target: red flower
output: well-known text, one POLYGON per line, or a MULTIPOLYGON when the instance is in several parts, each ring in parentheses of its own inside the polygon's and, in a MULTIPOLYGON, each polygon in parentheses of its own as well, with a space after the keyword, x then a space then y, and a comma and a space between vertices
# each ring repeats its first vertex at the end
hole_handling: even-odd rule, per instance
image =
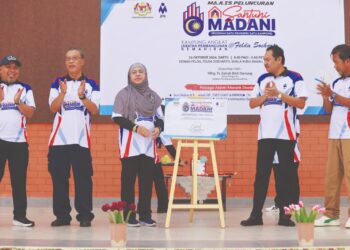
POLYGON ((112 202, 111 207, 110 206, 111 211, 119 210, 118 209, 118 202, 112 202))
POLYGON ((123 211, 124 207, 124 202, 120 201, 117 203, 117 210, 119 211, 123 211))
POLYGON ((102 210, 105 212, 106 212, 111 209, 110 205, 109 204, 105 204, 102 206, 102 210))
POLYGON ((136 212, 136 205, 133 203, 129 205, 130 210, 132 210, 132 212, 136 212))

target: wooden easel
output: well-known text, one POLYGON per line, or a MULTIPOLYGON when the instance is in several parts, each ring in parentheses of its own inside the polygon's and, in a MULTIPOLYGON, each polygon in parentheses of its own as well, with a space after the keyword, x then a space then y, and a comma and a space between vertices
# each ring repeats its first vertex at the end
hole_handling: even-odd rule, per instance
POLYGON ((224 214, 223 209, 221 194, 220 184, 217 166, 216 157, 214 146, 214 140, 218 139, 207 139, 193 138, 185 139, 187 141, 183 143, 184 138, 179 138, 178 141, 173 173, 171 185, 170 194, 167 213, 165 225, 166 228, 169 228, 172 209, 190 209, 190 222, 193 222, 193 217, 194 209, 218 209, 220 218, 220 227, 225 228, 224 214), (198 152, 198 148, 209 148, 211 154, 214 177, 218 204, 198 204, 197 193, 197 174, 198 152), (173 204, 178 169, 181 150, 184 147, 189 147, 193 148, 193 152, 192 187, 192 191, 191 200, 190 204, 173 204), (194 142, 186 142, 190 140, 194 142), (202 142, 207 141, 209 142, 202 142))

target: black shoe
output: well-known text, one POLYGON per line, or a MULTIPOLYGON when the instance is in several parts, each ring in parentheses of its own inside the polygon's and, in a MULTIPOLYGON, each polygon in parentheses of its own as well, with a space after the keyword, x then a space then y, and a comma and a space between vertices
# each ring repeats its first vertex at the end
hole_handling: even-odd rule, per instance
POLYGON ((261 216, 256 216, 250 215, 250 217, 246 220, 241 221, 240 225, 243 226, 250 226, 263 225, 263 221, 261 216))
POLYGON ((140 219, 139 224, 140 222, 140 225, 149 227, 153 227, 156 226, 156 220, 155 222, 152 218, 148 218, 143 220, 140 219))
POLYGON ((25 217, 21 217, 23 218, 14 218, 12 224, 15 226, 30 227, 34 227, 35 225, 34 221, 31 221, 25 217))
POLYGON ((140 227, 140 225, 139 221, 135 218, 129 218, 128 225, 128 227, 140 227))
POLYGON ((80 227, 91 227, 91 222, 89 221, 80 221, 80 227))
POLYGON ((68 226, 70 225, 70 221, 66 221, 58 219, 54 220, 51 224, 52 227, 64 226, 68 226))
POLYGON ((278 223, 278 225, 282 226, 293 227, 295 226, 295 224, 290 218, 290 216, 286 215, 280 215, 278 223))

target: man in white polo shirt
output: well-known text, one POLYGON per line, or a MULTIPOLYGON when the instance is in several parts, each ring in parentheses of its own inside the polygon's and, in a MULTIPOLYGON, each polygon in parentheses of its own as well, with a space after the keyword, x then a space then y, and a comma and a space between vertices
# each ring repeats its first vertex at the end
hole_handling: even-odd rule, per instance
MULTIPOLYGON (((315 221, 315 226, 340 226, 339 216, 340 212, 340 193, 343 177, 345 181, 349 203, 350 201, 350 110, 350 45, 342 44, 333 48, 331 54, 335 69, 340 74, 340 78, 336 79, 331 86, 324 83, 318 85, 317 87, 323 98, 323 106, 327 113, 331 113, 331 116, 328 140, 328 158, 325 177, 325 206, 326 210, 325 215, 315 221)), ((348 219, 345 225, 346 228, 350 228, 350 207, 348 210, 348 219)))
POLYGON ((306 88, 303 79, 300 74, 290 71, 284 66, 285 60, 283 49, 276 45, 267 48, 264 58, 264 63, 267 73, 260 76, 251 95, 250 106, 252 108, 260 107, 260 120, 258 132, 258 146, 256 172, 254 187, 253 209, 248 219, 241 221, 241 226, 254 226, 263 224, 262 215, 262 210, 266 197, 275 152, 277 152, 279 163, 276 173, 276 181, 278 201, 277 205, 280 212, 278 225, 285 226, 295 226, 294 222, 290 220, 290 216, 285 215, 283 207, 292 203, 292 196, 290 190, 292 182, 290 177, 296 174, 295 167, 293 166, 296 135, 295 127, 296 111, 297 108, 304 108, 307 96, 306 88))
POLYGON ((100 97, 99 87, 94 80, 87 78, 83 73, 83 67, 85 63, 83 50, 72 48, 67 51, 65 57, 65 63, 68 74, 63 77, 58 77, 51 86, 49 101, 50 109, 55 115, 53 126, 49 141, 48 167, 53 181, 53 211, 56 218, 50 225, 54 227, 70 225, 71 219, 70 213, 71 209, 69 197, 69 181, 71 166, 73 170, 75 189, 75 208, 77 211, 76 219, 80 222, 80 227, 90 227, 94 215, 92 212, 92 190, 93 186, 92 179, 93 171, 91 154, 90 149, 91 144, 90 137, 90 115, 98 113, 100 97))
POLYGON ((0 60, 1 77, 0 86, 0 180, 2 179, 6 161, 8 161, 11 181, 14 211, 13 225, 17 226, 34 227, 34 222, 26 218, 27 203, 26 182, 29 154, 28 149, 26 127, 26 119, 33 116, 35 109, 35 103, 32 90, 29 85, 19 81, 21 63, 15 56, 9 55, 0 60))

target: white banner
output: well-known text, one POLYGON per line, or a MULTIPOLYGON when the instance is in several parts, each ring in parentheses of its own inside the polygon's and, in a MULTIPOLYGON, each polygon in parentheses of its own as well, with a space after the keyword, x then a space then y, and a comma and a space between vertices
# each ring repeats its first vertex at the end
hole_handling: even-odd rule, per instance
POLYGON ((333 47, 344 42, 344 0, 314 0, 234 1, 152 0, 146 1, 124 0, 101 0, 101 91, 102 95, 101 106, 101 114, 110 115, 115 95, 119 90, 127 85, 127 72, 130 65, 135 62, 141 62, 147 67, 150 86, 163 98, 196 96, 228 100, 228 114, 258 114, 258 109, 249 109, 248 102, 251 91, 258 77, 266 71, 263 65, 263 56, 267 47, 276 43, 285 50, 287 68, 301 73, 309 89, 309 97, 304 113, 309 114, 321 114, 322 101, 315 91, 316 77, 331 82, 337 75, 333 68, 330 53, 333 47))

